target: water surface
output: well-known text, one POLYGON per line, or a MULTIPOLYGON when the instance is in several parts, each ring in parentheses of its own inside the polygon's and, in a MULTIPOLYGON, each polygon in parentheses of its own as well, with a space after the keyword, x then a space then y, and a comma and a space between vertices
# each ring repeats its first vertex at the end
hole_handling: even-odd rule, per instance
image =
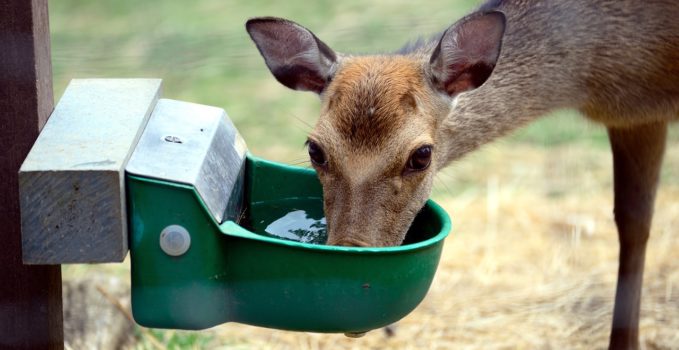
POLYGON ((247 226, 254 232, 260 234, 277 238, 295 241, 304 243, 321 244, 325 244, 327 237, 326 220, 324 216, 322 201, 319 199, 288 199, 278 201, 262 202, 251 205, 247 226))

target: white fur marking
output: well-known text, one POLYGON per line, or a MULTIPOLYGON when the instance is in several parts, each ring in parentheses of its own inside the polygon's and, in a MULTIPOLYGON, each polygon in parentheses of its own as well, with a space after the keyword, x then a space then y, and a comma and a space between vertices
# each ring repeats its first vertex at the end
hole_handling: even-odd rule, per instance
POLYGON ((457 106, 459 102, 459 95, 460 94, 456 95, 451 103, 451 110, 454 110, 457 106))

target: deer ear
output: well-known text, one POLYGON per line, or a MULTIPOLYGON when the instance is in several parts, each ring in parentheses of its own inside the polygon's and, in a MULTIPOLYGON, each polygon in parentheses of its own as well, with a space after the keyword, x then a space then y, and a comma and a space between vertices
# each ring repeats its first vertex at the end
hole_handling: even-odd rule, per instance
POLYGON ((500 53, 502 40, 506 24, 505 14, 494 11, 484 13, 474 14, 462 19, 447 29, 442 36, 430 59, 430 78, 435 87, 451 96, 479 87, 486 81, 493 71, 500 53))
POLYGON ((292 89, 310 91, 320 94, 331 80, 336 68, 337 56, 326 44, 321 41, 311 32, 305 28, 293 22, 281 18, 264 17, 247 20, 246 29, 262 55, 269 69, 279 82, 292 89))

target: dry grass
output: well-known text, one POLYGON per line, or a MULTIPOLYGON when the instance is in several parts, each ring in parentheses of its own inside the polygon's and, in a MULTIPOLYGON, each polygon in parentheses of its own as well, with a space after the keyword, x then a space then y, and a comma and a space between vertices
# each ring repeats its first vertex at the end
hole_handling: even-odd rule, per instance
MULTIPOLYGON (((393 326, 396 334, 389 336, 382 330, 376 330, 359 339, 350 339, 342 335, 286 332, 230 323, 201 332, 211 338, 209 348, 226 349, 575 349, 606 349, 609 334, 617 267, 617 237, 612 218, 611 195, 611 162, 608 150, 574 145, 546 149, 512 143, 492 146, 443 171, 434 197, 447 209, 453 219, 454 233, 447 239, 439 269, 427 297, 415 311, 393 326)), ((679 217, 679 143, 675 142, 668 151, 648 250, 642 303, 641 340, 644 349, 679 349, 679 217)), ((92 266, 70 265, 65 271, 64 278, 79 278, 92 273, 114 274, 126 280, 130 265, 106 265, 92 266)), ((266 158, 279 159, 300 158, 284 151, 280 157, 263 153, 266 158)), ((155 348, 143 336, 141 348, 155 348)))
MULTIPOLYGON (((395 335, 389 337, 383 330, 376 330, 359 339, 350 339, 343 336, 286 332, 233 324, 224 325, 209 330, 216 335, 215 346, 221 341, 231 344, 222 348, 311 349, 501 349, 507 348, 567 349, 594 349, 607 347, 617 267, 617 237, 612 218, 611 201, 610 156, 607 150, 570 146, 548 150, 513 145, 506 147, 501 145, 489 148, 445 171, 442 182, 468 181, 469 185, 457 193, 441 191, 437 196, 454 220, 454 232, 447 241, 439 270, 427 298, 414 312, 395 325, 395 335)), ((675 181, 679 164, 679 145, 669 150, 648 253, 644 287, 641 325, 642 343, 646 349, 679 349, 679 236, 675 230, 679 222, 679 187, 675 181)))
MULTIPOLYGON (((213 347, 254 349, 464 349, 524 348, 593 349, 606 347, 612 307, 617 259, 617 239, 612 219, 610 153, 604 149, 592 149, 576 144, 548 150, 514 143, 493 145, 444 171, 435 198, 451 213, 455 229, 448 239, 437 276, 425 301, 411 314, 397 324, 395 336, 388 337, 378 329, 359 339, 348 339, 343 336, 286 332, 233 324, 218 326, 203 333, 214 336, 213 347)), ((379 1, 368 6, 363 1, 323 2, 234 2, 215 0, 193 1, 191 6, 173 1, 98 1, 61 0, 49 3, 56 97, 72 77, 163 76, 167 97, 225 107, 255 153, 269 159, 294 163, 306 158, 302 146, 307 123, 314 123, 319 103, 312 95, 293 94, 274 81, 242 27, 247 17, 273 14, 294 19, 314 30, 322 39, 340 51, 357 52, 392 49, 417 36, 439 31, 482 1, 471 0, 417 1, 379 1)), ((642 342, 647 349, 679 348, 679 228, 679 144, 669 150, 648 255, 643 295, 642 342)), ((63 279, 78 279, 98 272, 129 279, 129 265, 65 265, 63 279)), ((557 122, 551 130, 536 130, 542 136, 580 133, 557 122)))

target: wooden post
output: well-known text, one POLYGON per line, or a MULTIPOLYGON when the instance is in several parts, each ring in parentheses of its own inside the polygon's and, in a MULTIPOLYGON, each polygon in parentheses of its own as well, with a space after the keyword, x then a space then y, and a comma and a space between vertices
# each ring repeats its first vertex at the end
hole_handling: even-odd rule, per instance
POLYGON ((22 265, 18 181, 18 170, 53 108, 53 104, 47 0, 3 0, 0 12, 0 348, 38 348, 63 349, 63 332, 60 266, 22 265))
POLYGON ((128 250, 127 222, 125 192, 125 167, 141 135, 161 93, 161 79, 73 79, 63 94, 19 171, 19 186, 22 229, 23 262, 27 264, 41 264, 123 262, 128 250))

